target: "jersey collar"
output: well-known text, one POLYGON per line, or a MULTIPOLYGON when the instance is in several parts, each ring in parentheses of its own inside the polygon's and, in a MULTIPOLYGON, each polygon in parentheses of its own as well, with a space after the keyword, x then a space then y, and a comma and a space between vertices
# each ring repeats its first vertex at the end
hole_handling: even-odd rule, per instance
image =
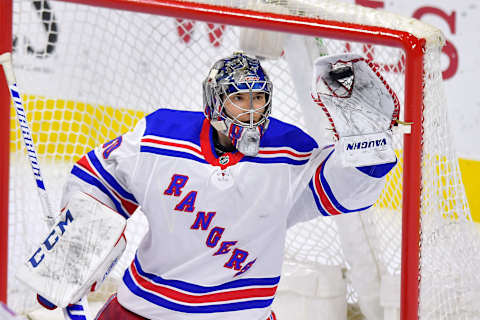
POLYGON ((217 156, 216 152, 215 152, 212 134, 213 128, 211 125, 209 120, 205 118, 203 122, 202 129, 200 135, 200 143, 202 152, 204 157, 207 162, 214 166, 219 166, 223 170, 237 163, 242 159, 244 155, 238 151, 229 152, 225 153, 221 156, 217 156))

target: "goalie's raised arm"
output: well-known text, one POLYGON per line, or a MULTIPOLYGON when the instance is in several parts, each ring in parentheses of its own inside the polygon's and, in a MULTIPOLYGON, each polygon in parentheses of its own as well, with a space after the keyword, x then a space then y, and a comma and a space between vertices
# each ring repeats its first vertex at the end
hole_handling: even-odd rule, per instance
POLYGON ((392 145, 392 126, 396 124, 398 120, 400 105, 395 94, 386 81, 376 69, 373 63, 356 54, 342 54, 318 58, 315 62, 314 67, 312 91, 312 97, 325 113, 337 140, 337 151, 342 153, 343 165, 348 166, 359 166, 372 165, 392 162, 396 159, 392 145))

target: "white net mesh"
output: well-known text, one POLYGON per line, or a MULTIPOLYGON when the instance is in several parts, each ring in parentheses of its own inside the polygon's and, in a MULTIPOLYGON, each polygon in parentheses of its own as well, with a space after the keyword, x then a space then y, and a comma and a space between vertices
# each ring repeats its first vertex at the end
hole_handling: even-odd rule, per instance
POLYGON ((462 184, 460 172, 448 126, 440 126, 439 124, 447 123, 446 112, 438 112, 447 108, 440 69, 440 51, 429 47, 425 56, 425 82, 424 137, 434 136, 438 139, 423 139, 422 187, 422 191, 421 238, 421 263, 420 267, 422 280, 420 284, 420 314, 429 319, 478 319, 480 315, 480 307, 478 302, 480 283, 480 275, 475 270, 480 264, 479 252, 480 248, 478 230, 474 228, 462 184))
MULTIPOLYGON (((14 0, 14 67, 36 143, 47 189, 55 208, 59 207, 59 199, 63 182, 74 161, 95 146, 126 132, 144 115, 160 107, 194 110, 201 110, 202 102, 201 82, 214 61, 239 49, 239 27, 100 8, 53 1, 14 0)), ((411 188, 422 188, 422 229, 420 319, 479 319, 480 311, 474 302, 480 283, 475 267, 479 265, 479 233, 471 228, 471 221, 455 156, 449 136, 439 62, 441 35, 437 30, 413 20, 378 11, 330 1, 276 2, 280 6, 262 1, 262 10, 379 26, 408 31, 427 39, 428 47, 425 60, 422 184, 411 188)), ((286 260, 314 267, 318 265, 334 265, 343 267, 350 282, 348 301, 355 304, 379 288, 381 275, 401 275, 402 180, 404 160, 403 151, 403 136, 399 134, 394 137, 399 164, 388 176, 386 188, 376 206, 365 214, 319 219, 292 227, 287 236, 286 260)), ((13 278, 16 266, 24 260, 29 248, 40 240, 45 231, 31 173, 22 148, 20 133, 12 112, 10 147, 11 153, 8 304, 18 312, 26 312, 34 307, 34 294, 13 278)), ((285 58, 266 60, 262 63, 274 83, 273 116, 300 126, 315 136, 323 138, 325 129, 319 129, 320 111, 303 107, 296 78, 285 58)), ((405 54, 402 49, 333 39, 302 39, 320 46, 329 53, 356 52, 374 60, 382 74, 397 93, 403 109, 405 90, 405 54)), ((105 298, 106 292, 114 290, 146 227, 144 216, 137 212, 129 223, 127 234, 130 249, 113 273, 112 281, 96 296, 105 298)), ((225 0, 217 4, 250 9, 256 2, 225 0)))

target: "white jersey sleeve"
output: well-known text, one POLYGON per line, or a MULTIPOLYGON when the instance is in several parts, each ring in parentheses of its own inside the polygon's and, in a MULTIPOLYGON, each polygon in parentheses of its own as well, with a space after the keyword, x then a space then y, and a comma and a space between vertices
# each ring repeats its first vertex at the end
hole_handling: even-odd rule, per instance
POLYGON ((319 215, 328 216, 364 211, 374 205, 383 189, 385 184, 385 176, 396 164, 396 162, 378 165, 359 167, 344 167, 338 158, 334 146, 329 146, 313 152, 309 163, 298 176, 306 187, 302 188, 302 183, 298 183, 297 197, 288 218, 288 226, 315 218, 319 215))
POLYGON ((128 219, 138 207, 138 202, 129 188, 138 168, 138 163, 141 138, 145 130, 145 120, 141 119, 134 130, 129 132, 101 145, 84 155, 81 159, 76 162, 64 187, 61 203, 62 209, 66 205, 71 196, 78 190, 91 195, 101 202, 114 209, 124 217, 128 219))

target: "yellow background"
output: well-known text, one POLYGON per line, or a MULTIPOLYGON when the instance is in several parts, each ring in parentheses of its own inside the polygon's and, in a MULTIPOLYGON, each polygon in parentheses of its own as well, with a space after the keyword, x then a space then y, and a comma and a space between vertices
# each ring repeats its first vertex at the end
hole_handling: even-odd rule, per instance
POLYGON ((459 163, 462 175, 462 179, 466 190, 467 197, 471 211, 473 219, 478 223, 480 223, 480 161, 459 158, 459 163))

